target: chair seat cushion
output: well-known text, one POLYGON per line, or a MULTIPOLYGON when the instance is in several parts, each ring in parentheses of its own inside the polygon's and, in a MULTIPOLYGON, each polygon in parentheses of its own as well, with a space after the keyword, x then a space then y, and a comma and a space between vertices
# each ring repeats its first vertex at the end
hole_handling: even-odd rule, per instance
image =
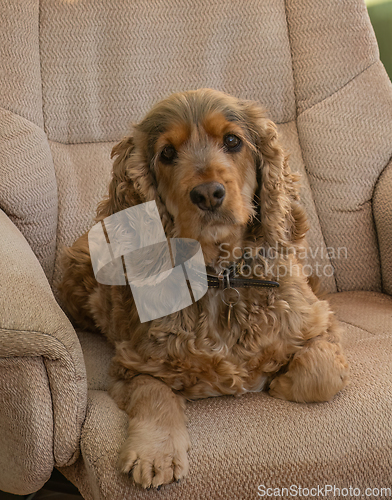
POLYGON ((308 492, 308 496, 322 488, 314 497, 330 492, 329 487, 340 488, 342 497, 350 487, 365 494, 366 488, 392 487, 392 436, 390 420, 392 409, 392 372, 390 368, 392 351, 392 298, 379 293, 367 292, 346 292, 332 295, 330 301, 339 319, 345 324, 346 330, 343 342, 351 367, 351 384, 328 403, 314 404, 298 404, 275 399, 264 393, 250 393, 238 398, 230 397, 210 398, 187 404, 188 426, 192 443, 189 475, 182 483, 165 486, 159 492, 145 491, 133 485, 131 479, 117 472, 116 463, 119 449, 127 434, 127 415, 119 410, 104 389, 107 380, 103 374, 113 350, 100 337, 94 345, 90 334, 79 335, 86 358, 87 371, 91 381, 87 414, 81 438, 81 457, 73 466, 61 470, 81 491, 86 498, 104 498, 165 499, 228 498, 245 499, 279 493, 281 497, 290 497, 282 488, 295 488, 289 491, 299 494, 299 488, 317 488, 308 492))

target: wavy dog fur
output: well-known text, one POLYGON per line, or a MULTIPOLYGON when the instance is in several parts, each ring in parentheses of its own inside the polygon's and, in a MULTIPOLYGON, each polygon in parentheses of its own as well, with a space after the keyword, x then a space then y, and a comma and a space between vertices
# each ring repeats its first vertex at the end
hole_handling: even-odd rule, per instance
POLYGON ((156 487, 184 477, 188 470, 187 451, 190 445, 184 413, 185 398, 192 399, 267 389, 273 397, 300 402, 328 401, 348 383, 348 367, 339 342, 339 326, 326 302, 316 297, 303 273, 298 253, 305 244, 305 235, 308 228, 306 216, 299 202, 297 178, 291 171, 278 139, 276 127, 257 104, 240 100, 209 88, 172 95, 155 106, 140 123, 134 126, 133 133, 113 148, 113 172, 108 195, 98 206, 96 221, 132 206, 155 199, 167 237, 193 238, 200 242, 207 265, 219 272, 224 261, 235 261, 240 248, 252 253, 247 262, 252 272, 264 270, 262 279, 275 279, 282 266, 291 272, 281 273, 279 289, 239 288, 240 300, 232 309, 230 327, 228 323, 228 307, 222 300, 222 290, 210 289, 202 299, 187 308, 159 319, 140 324, 130 287, 100 285, 94 278, 86 233, 63 253, 64 276, 60 288, 62 299, 77 324, 86 328, 99 328, 117 348, 111 369, 113 381, 110 392, 119 407, 129 414, 129 434, 120 454, 119 465, 124 474, 133 470, 134 481, 145 487, 156 487), (219 186, 218 191, 205 193, 203 186, 219 186))

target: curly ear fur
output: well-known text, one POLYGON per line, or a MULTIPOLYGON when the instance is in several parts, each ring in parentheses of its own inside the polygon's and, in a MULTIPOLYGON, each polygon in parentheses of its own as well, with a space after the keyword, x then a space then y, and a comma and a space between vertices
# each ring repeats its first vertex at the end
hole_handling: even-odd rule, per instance
MULTIPOLYGON (((111 156, 114 160, 112 170, 112 176, 109 186, 107 196, 98 204, 95 222, 98 222, 111 215, 127 208, 149 201, 155 200, 163 222, 166 234, 170 234, 170 218, 155 188, 155 180, 151 171, 147 156, 143 153, 144 137, 136 133, 137 141, 131 136, 125 138, 113 147, 111 156)), ((62 301, 79 326, 91 330, 96 328, 95 322, 91 317, 91 310, 94 300, 99 301, 100 297, 92 267, 88 243, 88 233, 84 233, 74 244, 71 248, 64 248, 61 257, 61 265, 64 270, 62 281, 57 286, 62 301)))
POLYGON ((139 204, 155 200, 167 235, 171 234, 171 229, 172 223, 171 218, 157 191, 155 177, 150 167, 150 163, 153 159, 149 159, 147 148, 148 139, 139 131, 135 130, 134 135, 125 138, 112 148, 111 158, 114 159, 112 171, 112 177, 109 187, 108 194, 104 200, 98 204, 96 220, 97 222, 108 216, 125 209, 139 204))
POLYGON ((277 244, 285 247, 302 241, 309 228, 305 211, 299 201, 299 189, 298 185, 299 175, 291 172, 287 158, 278 140, 277 128, 273 122, 265 117, 264 110, 254 103, 244 103, 246 120, 246 124, 255 148, 255 159, 259 183, 255 197, 255 203, 260 207, 256 218, 260 218, 260 224, 253 224, 251 228, 252 235, 258 240, 263 239, 268 245, 273 247, 277 244))
POLYGON ((142 203, 141 195, 137 191, 127 174, 127 164, 135 147, 133 137, 126 137, 112 149, 111 158, 115 158, 112 169, 112 178, 108 190, 108 194, 103 201, 98 204, 96 221, 99 221, 108 216, 120 211, 124 208, 142 203))

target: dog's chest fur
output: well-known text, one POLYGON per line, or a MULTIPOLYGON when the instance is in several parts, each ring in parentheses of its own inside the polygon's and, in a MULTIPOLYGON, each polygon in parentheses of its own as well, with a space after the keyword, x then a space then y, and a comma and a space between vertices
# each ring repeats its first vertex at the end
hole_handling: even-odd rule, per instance
POLYGON ((140 373, 147 373, 163 380, 173 389, 192 399, 225 394, 239 395, 245 392, 262 390, 271 376, 287 363, 290 355, 283 342, 280 350, 276 348, 279 334, 274 313, 275 291, 267 290, 241 289, 239 302, 232 308, 229 326, 228 321, 228 307, 222 300, 222 291, 210 289, 202 299, 188 308, 153 322, 148 326, 140 325, 128 339, 116 344, 117 352, 113 366, 121 370, 124 377, 124 367, 128 378, 140 373))

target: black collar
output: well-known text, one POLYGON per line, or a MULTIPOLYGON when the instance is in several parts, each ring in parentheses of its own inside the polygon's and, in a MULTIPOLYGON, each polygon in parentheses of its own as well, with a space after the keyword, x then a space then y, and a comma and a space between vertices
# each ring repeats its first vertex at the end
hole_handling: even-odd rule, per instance
POLYGON ((279 287, 279 283, 275 281, 258 279, 252 278, 248 278, 241 276, 241 271, 243 260, 242 261, 230 263, 230 265, 218 274, 213 274, 214 272, 212 268, 207 267, 207 277, 208 287, 224 289, 229 288, 234 288, 241 287, 239 288, 257 287, 270 288, 279 287))

